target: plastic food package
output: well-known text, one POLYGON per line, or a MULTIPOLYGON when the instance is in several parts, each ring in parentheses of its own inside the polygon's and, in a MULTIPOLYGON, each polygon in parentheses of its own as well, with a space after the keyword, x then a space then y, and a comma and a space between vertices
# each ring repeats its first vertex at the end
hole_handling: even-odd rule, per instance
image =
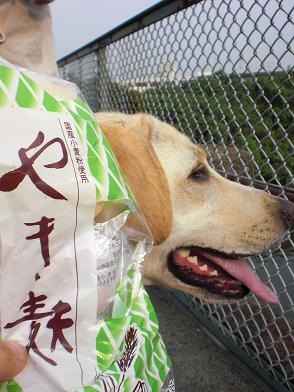
POLYGON ((142 264, 152 247, 151 237, 108 144, 97 124, 94 115, 81 97, 78 88, 72 83, 22 70, 3 61, 0 64, 0 317, 0 334, 3 339, 13 339, 26 346, 30 359, 24 371, 14 379, 0 386, 0 391, 18 392, 87 391, 174 391, 174 384, 171 373, 171 364, 158 330, 157 318, 148 296, 141 283, 142 264))

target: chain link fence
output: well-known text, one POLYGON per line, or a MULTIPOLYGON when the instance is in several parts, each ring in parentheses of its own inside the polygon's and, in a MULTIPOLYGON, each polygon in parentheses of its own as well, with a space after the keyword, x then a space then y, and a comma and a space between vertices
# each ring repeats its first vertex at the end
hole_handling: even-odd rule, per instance
MULTIPOLYGON (((78 84, 88 102, 94 111, 148 112, 173 125, 206 148, 211 163, 218 172, 232 180, 257 187, 276 195, 294 200, 293 178, 294 158, 293 154, 294 124, 293 120, 294 100, 293 0, 224 0, 182 1, 162 1, 158 6, 59 62, 61 76, 78 84)), ((280 295, 280 305, 270 306, 252 296, 237 304, 224 306, 210 305, 181 294, 176 294, 178 299, 184 304, 228 345, 275 390, 287 391, 294 390, 294 263, 293 240, 290 233, 279 248, 265 255, 252 258, 251 262, 260 277, 280 295)))

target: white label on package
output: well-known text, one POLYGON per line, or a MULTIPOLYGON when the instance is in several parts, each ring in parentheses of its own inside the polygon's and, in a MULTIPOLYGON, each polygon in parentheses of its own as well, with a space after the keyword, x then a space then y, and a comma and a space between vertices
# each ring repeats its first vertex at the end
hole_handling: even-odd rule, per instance
POLYGON ((97 300, 97 277, 93 221, 95 205, 95 186, 88 167, 86 147, 81 144, 71 117, 65 114, 42 112, 29 109, 0 109, 1 130, 0 135, 0 300, 1 334, 4 339, 14 339, 25 345, 29 353, 30 360, 26 368, 16 379, 24 392, 35 392, 38 385, 42 385, 42 392, 63 391, 82 391, 84 385, 92 384, 96 375, 95 331, 97 300))
POLYGON ((122 256, 123 248, 122 239, 122 235, 118 230, 114 236, 110 239, 97 232, 95 237, 96 241, 96 249, 101 250, 99 255, 97 251, 97 311, 98 315, 103 312, 112 301, 114 296, 117 283, 121 280, 122 256))
POLYGON ((133 262, 128 243, 122 231, 122 228, 126 221, 130 211, 126 211, 111 219, 105 223, 99 223, 95 225, 95 236, 97 267, 97 313, 100 318, 105 318, 108 314, 109 311, 108 306, 112 304, 114 299, 116 287, 123 279, 129 266, 133 262))

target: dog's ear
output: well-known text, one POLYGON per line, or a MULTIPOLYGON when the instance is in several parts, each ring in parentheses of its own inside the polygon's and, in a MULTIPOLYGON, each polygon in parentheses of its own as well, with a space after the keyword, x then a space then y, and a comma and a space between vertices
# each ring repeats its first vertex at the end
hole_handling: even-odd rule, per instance
POLYGON ((169 187, 167 179, 152 145, 152 140, 157 138, 160 126, 160 122, 151 116, 145 114, 129 115, 117 113, 98 113, 96 116, 98 123, 102 129, 117 159, 125 177, 133 193, 140 208, 146 219, 152 233, 154 240, 157 245, 163 242, 170 234, 172 223, 172 207, 169 187))

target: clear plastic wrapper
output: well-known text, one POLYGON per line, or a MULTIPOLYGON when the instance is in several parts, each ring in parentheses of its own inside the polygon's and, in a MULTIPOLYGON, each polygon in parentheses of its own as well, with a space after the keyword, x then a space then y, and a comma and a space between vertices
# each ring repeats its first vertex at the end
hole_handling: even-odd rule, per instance
POLYGON ((0 326, 1 339, 14 339, 26 346, 30 360, 24 371, 14 379, 0 386, 1 392, 102 391, 173 391, 173 382, 170 375, 170 361, 159 333, 156 315, 141 282, 142 265, 152 247, 151 236, 105 138, 96 122, 94 115, 82 99, 75 85, 58 79, 21 70, 3 61, 0 65, 0 326))

